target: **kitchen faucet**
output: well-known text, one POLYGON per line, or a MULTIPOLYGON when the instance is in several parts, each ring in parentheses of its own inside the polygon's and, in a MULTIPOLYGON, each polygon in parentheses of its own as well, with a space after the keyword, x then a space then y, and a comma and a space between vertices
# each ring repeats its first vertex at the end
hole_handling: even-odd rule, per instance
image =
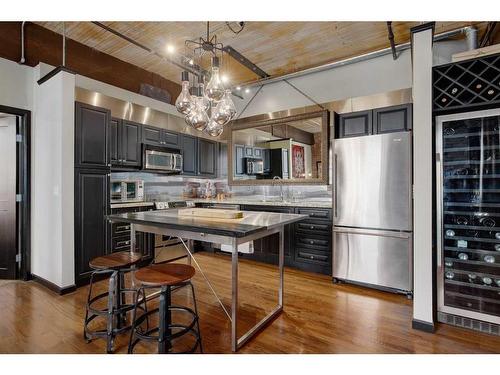
POLYGON ((281 185, 280 186, 280 198, 282 202, 284 201, 283 186, 282 179, 278 176, 274 176, 273 179, 272 185, 275 186, 277 184, 281 185))

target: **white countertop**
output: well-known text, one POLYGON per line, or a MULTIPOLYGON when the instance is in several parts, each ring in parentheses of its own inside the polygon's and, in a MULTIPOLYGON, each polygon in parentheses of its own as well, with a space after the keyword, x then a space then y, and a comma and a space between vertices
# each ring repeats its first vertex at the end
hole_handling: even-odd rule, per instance
POLYGON ((301 198, 300 201, 283 201, 272 198, 268 200, 262 199, 255 199, 243 197, 236 197, 222 200, 212 199, 186 199, 184 200, 192 201, 196 203, 225 204, 251 205, 266 206, 275 206, 298 207, 325 208, 332 208, 332 203, 331 199, 305 198, 301 198))

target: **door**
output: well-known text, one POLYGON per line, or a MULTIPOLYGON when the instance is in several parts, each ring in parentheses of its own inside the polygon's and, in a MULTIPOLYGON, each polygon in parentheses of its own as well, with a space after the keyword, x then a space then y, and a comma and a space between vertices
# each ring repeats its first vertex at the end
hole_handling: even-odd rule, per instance
POLYGON ((0 278, 5 279, 14 279, 16 275, 16 185, 17 166, 16 149, 16 116, 0 117, 0 278))
POLYGON ((334 244, 333 277, 341 279, 406 291, 412 290, 411 247, 411 233, 397 232, 338 228, 334 233, 334 244))
POLYGON ((142 125, 127 121, 123 121, 121 128, 121 134, 122 141, 121 145, 122 161, 122 165, 131 166, 141 166, 141 126, 142 125))
POLYGON ((410 231, 412 227, 411 214, 411 145, 409 132, 395 133, 362 137, 341 139, 335 141, 335 155, 334 198, 336 202, 336 209, 334 223, 338 226, 410 231))
POLYGON ((437 261, 438 311, 488 322, 500 325, 500 121, 500 109, 495 109, 436 117, 436 131, 437 240, 438 246, 437 261))
POLYGON ((154 145, 158 145, 158 146, 162 144, 162 129, 154 127, 148 126, 143 126, 142 128, 143 140, 144 143, 154 145))
POLYGON ((199 138, 198 141, 198 173, 200 176, 211 177, 216 178, 217 158, 217 142, 199 138))
POLYGON ((109 135, 109 139, 110 159, 112 165, 116 165, 121 162, 120 149, 121 144, 119 135, 121 120, 114 118, 110 119, 109 135))
POLYGON ((88 276, 91 270, 89 267, 89 261, 95 257, 104 255, 108 252, 111 228, 105 217, 108 213, 109 193, 109 174, 103 170, 95 170, 75 169, 75 259, 76 279, 80 280, 88 276))
POLYGON ((106 109, 92 106, 87 104, 79 103, 75 103, 75 167, 81 167, 94 168, 109 167, 108 146, 108 133, 110 117, 110 111, 106 109))
POLYGON ((197 143, 198 145, 198 138, 188 135, 183 135, 182 140, 183 148, 182 146, 183 160, 183 174, 188 175, 196 175, 198 170, 197 166, 198 158, 197 154, 198 150, 197 143))
POLYGON ((412 117, 412 105, 410 104, 409 104, 380 108, 373 110, 373 133, 378 134, 405 131, 411 129, 412 117))

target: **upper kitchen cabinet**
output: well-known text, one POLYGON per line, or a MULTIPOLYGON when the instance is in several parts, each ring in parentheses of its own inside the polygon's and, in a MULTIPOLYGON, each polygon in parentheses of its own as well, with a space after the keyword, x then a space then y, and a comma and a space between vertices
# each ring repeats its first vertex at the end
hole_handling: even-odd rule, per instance
POLYGON ((218 163, 217 177, 220 178, 227 178, 228 176, 228 159, 227 144, 223 143, 219 143, 218 145, 219 149, 218 156, 218 163))
POLYGON ((338 116, 338 124, 336 128, 337 132, 336 138, 340 138, 351 137, 367 135, 372 134, 372 111, 371 110, 367 111, 362 111, 350 113, 342 114, 338 116))
POLYGON ((142 126, 142 137, 143 143, 159 146, 172 147, 176 148, 180 147, 181 143, 181 134, 171 131, 163 129, 150 126, 142 126))
POLYGON ((110 166, 108 147, 108 132, 111 115, 109 110, 77 102, 75 105, 75 167, 98 168, 106 168, 110 166))
POLYGON ((217 176, 218 143, 217 142, 201 138, 198 138, 198 175, 203 177, 216 178, 217 176))
POLYGON ((136 123, 124 120, 121 127, 121 149, 122 165, 129 166, 141 166, 141 142, 142 138, 141 129, 141 125, 136 123))
POLYGON ((348 113, 338 115, 336 129, 336 138, 342 138, 363 136, 367 135, 380 134, 410 130, 412 127, 412 104, 405 104, 387 107, 378 108, 371 110, 348 113))
POLYGON ((402 131, 406 131, 412 128, 412 104, 404 104, 404 105, 400 105, 382 108, 373 110, 373 120, 374 124, 373 129, 373 134, 379 134, 402 131))
POLYGON ((182 148, 183 162, 183 175, 197 175, 198 167, 198 138, 193 136, 187 135, 183 135, 182 140, 182 145, 181 150, 182 148))
POLYGON ((142 125, 128 121, 111 118, 109 129, 110 139, 109 145, 111 162, 113 166, 130 167, 140 167, 142 160, 141 150, 142 130, 142 125))
POLYGON ((245 150, 245 146, 236 144, 235 146, 234 144, 234 175, 236 176, 240 176, 244 175, 245 171, 244 164, 245 150))

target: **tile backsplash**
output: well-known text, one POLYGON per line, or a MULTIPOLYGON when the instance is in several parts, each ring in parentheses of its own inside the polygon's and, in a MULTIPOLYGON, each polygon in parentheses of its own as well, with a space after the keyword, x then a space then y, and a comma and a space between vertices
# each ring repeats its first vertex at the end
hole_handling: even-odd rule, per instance
MULTIPOLYGON (((204 185, 207 181, 223 183, 227 183, 227 179, 216 179, 210 180, 178 175, 167 175, 148 172, 114 172, 111 176, 111 180, 130 179, 139 179, 144 180, 145 190, 145 197, 147 201, 161 201, 176 200, 181 198, 183 193, 183 189, 187 183, 197 182, 204 185)), ((331 185, 283 185, 283 194, 288 198, 296 198, 296 199, 317 197, 326 198, 331 198, 332 194, 331 185)), ((232 192, 234 197, 252 197, 253 199, 261 197, 279 196, 281 187, 265 185, 263 186, 231 186, 227 189, 232 192)))

